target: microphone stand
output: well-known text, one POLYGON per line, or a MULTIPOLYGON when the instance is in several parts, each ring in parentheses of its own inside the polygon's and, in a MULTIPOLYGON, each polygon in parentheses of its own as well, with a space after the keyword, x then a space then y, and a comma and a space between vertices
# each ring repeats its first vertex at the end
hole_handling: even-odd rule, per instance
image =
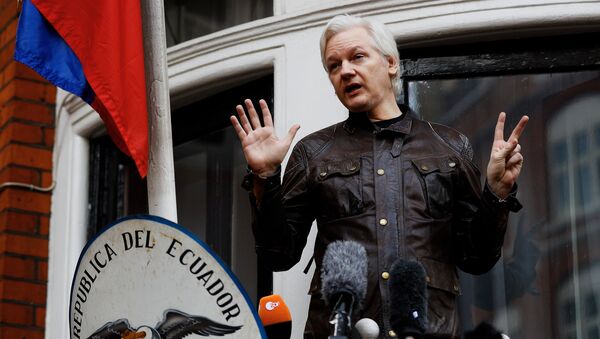
POLYGON ((333 325, 332 334, 328 339, 348 339, 348 336, 351 330, 351 318, 354 300, 353 295, 349 293, 345 293, 341 292, 343 293, 339 293, 338 299, 331 315, 329 323, 333 325))

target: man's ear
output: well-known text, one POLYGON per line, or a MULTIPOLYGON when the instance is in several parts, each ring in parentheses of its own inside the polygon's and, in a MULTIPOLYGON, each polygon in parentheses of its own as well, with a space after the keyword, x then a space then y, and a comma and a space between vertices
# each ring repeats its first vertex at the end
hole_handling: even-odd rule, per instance
POLYGON ((391 76, 396 75, 399 71, 399 65, 396 59, 391 56, 385 56, 386 59, 388 64, 388 74, 391 76))

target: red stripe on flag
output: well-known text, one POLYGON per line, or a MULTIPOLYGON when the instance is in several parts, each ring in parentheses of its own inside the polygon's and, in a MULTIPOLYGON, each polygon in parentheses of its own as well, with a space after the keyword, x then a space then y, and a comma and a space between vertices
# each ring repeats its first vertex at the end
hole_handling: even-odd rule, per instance
POLYGON ((87 80, 96 94, 96 99, 92 106, 101 116, 112 139, 121 150, 132 157, 142 178, 147 174, 148 154, 148 121, 147 114, 140 0, 32 0, 32 2, 63 38, 80 60, 87 80))

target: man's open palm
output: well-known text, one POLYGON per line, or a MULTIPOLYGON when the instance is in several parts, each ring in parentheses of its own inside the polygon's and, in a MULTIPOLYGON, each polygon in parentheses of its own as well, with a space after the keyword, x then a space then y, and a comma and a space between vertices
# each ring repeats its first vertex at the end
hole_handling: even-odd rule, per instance
POLYGON ((242 105, 235 106, 239 117, 239 121, 235 116, 231 116, 230 120, 242 144, 243 152, 249 167, 256 173, 262 176, 267 176, 275 172, 277 168, 282 162, 300 126, 298 125, 293 125, 288 132, 284 139, 280 139, 276 136, 270 112, 268 107, 265 101, 261 99, 259 102, 263 118, 264 126, 262 126, 257 112, 251 100, 247 99, 244 102, 248 113, 248 117, 242 105))

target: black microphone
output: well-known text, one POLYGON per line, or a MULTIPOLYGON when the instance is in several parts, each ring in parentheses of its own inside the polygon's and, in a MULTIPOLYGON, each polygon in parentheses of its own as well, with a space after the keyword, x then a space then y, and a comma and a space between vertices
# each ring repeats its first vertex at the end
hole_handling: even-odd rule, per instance
POLYGON ((427 294, 426 273, 424 267, 418 262, 399 259, 392 265, 390 272, 390 279, 389 284, 391 309, 390 316, 390 323, 392 328, 400 338, 411 337, 418 338, 422 338, 425 333, 427 325, 427 294))
POLYGON ((322 284, 321 291, 326 304, 332 308, 332 313, 330 318, 330 322, 333 326, 330 338, 346 338, 350 335, 351 327, 351 317, 353 310, 360 307, 366 294, 367 284, 367 267, 368 263, 366 251, 363 246, 353 241, 335 241, 328 245, 322 262, 321 275, 322 284))
POLYGON ((260 298, 258 313, 266 332, 267 339, 288 339, 291 337, 292 323, 291 316, 288 308, 280 295, 275 294, 260 298))

